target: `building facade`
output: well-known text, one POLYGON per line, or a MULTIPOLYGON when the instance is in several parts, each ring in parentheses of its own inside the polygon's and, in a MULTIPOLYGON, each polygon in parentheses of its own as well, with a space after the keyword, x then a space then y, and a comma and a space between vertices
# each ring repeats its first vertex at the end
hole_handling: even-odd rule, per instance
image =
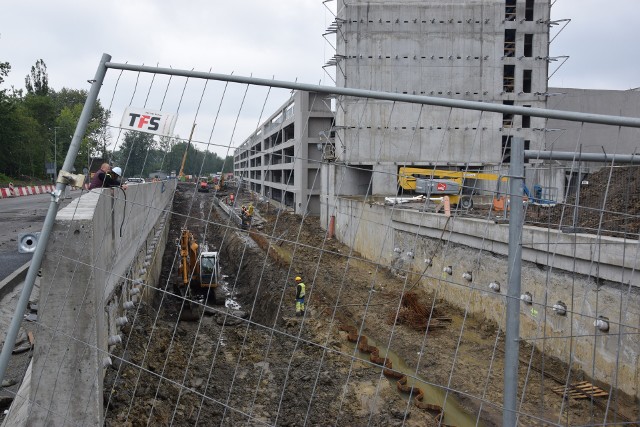
MULTIPOLYGON (((336 67, 336 86, 544 108, 547 91, 549 28, 549 0, 432 0, 426 1, 340 0, 334 26, 336 34, 336 55, 331 61, 336 67)), ((336 122, 336 161, 357 167, 344 170, 345 182, 359 183, 371 180, 370 194, 392 194, 396 191, 398 167, 408 165, 456 169, 497 170, 509 161, 511 137, 524 137, 527 149, 543 148, 545 119, 438 107, 341 97, 338 102, 336 122)), ((344 195, 360 191, 347 184, 344 195)))
POLYGON ((298 91, 250 135, 234 152, 234 174, 247 188, 265 198, 272 203, 293 209, 298 214, 318 214, 320 207, 320 166, 322 161, 324 148, 333 126, 334 116, 331 110, 331 98, 321 94, 298 91))

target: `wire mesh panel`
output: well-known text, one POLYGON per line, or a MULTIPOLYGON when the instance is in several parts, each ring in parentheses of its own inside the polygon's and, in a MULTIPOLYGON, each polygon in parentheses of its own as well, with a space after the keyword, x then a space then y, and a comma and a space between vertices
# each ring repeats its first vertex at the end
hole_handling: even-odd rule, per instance
MULTIPOLYGON (((38 421, 64 424, 151 425, 492 425, 502 423, 508 269, 509 215, 514 204, 523 205, 520 316, 517 416, 521 425, 595 425, 637 423, 638 333, 638 166, 580 161, 581 139, 573 146, 575 160, 549 162, 529 154, 522 194, 509 194, 508 153, 511 148, 489 124, 502 125, 501 112, 472 111, 388 99, 386 110, 375 105, 379 99, 299 91, 279 87, 197 78, 177 70, 174 74, 129 71, 110 68, 101 97, 113 115, 103 151, 122 172, 121 179, 140 178, 124 187, 88 190, 59 215, 43 266, 37 320, 30 325, 37 343, 29 390, 22 394, 38 421), (157 135, 147 132, 155 113, 176 117, 172 134, 157 135), (136 131, 116 123, 133 109, 149 116, 136 131), (408 184, 414 179, 434 181, 421 192, 408 184), (477 162, 487 148, 496 162, 477 162), (462 115, 468 123, 462 130, 456 124, 462 115), (335 116, 340 109, 359 113, 335 116), (432 152, 420 151, 427 140, 432 152), (428 124, 436 116, 442 123, 428 124)), ((535 149, 548 149, 548 141, 538 138, 535 149)))

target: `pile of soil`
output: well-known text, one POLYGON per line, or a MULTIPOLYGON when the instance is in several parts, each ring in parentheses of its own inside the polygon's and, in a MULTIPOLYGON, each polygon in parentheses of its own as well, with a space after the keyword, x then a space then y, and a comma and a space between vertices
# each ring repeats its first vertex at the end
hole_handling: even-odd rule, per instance
MULTIPOLYGON (((317 217, 295 215, 254 200, 259 225, 243 231, 212 202, 225 194, 198 193, 193 185, 180 184, 174 198, 170 235, 163 262, 163 273, 152 305, 140 305, 135 316, 123 332, 124 339, 104 380, 106 425, 278 425, 423 426, 438 425, 436 412, 416 407, 406 393, 398 392, 397 379, 385 377, 382 367, 369 361, 369 354, 358 352, 345 331, 356 329, 371 345, 390 349, 399 359, 394 368, 404 365, 407 375, 420 377, 441 393, 426 392, 424 401, 440 406, 446 393, 447 407, 442 422, 449 425, 474 425, 478 417, 483 425, 501 425, 503 378, 503 335, 492 323, 467 315, 439 300, 426 286, 417 286, 383 266, 365 260, 337 241, 327 239, 317 217), (219 250, 228 293, 226 306, 209 302, 205 308, 175 296, 174 285, 178 281, 175 239, 183 226, 219 250), (307 309, 304 317, 295 316, 295 276, 301 275, 307 286, 307 309), (180 321, 181 312, 188 309, 199 314, 195 322, 180 321), (440 320, 436 329, 422 321, 424 313, 440 320), (403 296, 411 292, 410 301, 403 296)), ((602 423, 607 400, 564 400, 551 389, 565 383, 567 367, 523 344, 521 350, 520 382, 527 392, 520 407, 522 425, 544 425, 543 420, 573 424, 602 423)), ((639 419, 637 406, 626 405, 619 399, 610 404, 607 420, 639 419)), ((250 202, 250 194, 237 191, 237 206, 250 202)))
POLYGON ((640 169, 636 166, 603 168, 587 177, 588 184, 581 185, 580 193, 569 196, 565 204, 549 208, 532 205, 527 208, 526 222, 531 225, 537 225, 559 229, 571 229, 580 232, 632 239, 637 240, 640 232, 640 169))

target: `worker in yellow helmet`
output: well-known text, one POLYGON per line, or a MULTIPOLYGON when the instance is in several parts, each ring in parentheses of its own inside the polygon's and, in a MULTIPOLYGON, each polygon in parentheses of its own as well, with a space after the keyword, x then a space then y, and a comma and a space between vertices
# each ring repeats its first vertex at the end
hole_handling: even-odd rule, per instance
POLYGON ((305 285, 300 276, 295 277, 296 284, 296 316, 303 316, 305 312, 305 305, 304 301, 305 293, 305 285))

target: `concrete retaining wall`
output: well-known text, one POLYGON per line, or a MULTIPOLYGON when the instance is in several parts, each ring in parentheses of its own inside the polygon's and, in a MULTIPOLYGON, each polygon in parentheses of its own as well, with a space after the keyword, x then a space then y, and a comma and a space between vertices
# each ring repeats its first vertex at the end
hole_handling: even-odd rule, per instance
POLYGON ((119 334, 115 319, 128 314, 123 307, 125 302, 133 302, 135 308, 145 293, 146 286, 153 286, 159 277, 167 230, 163 227, 167 222, 175 187, 175 180, 130 186, 126 191, 117 188, 92 191, 75 200, 65 208, 59 211, 42 265, 42 281, 38 315, 41 327, 36 336, 30 397, 32 403, 27 424, 36 425, 64 425, 70 422, 101 426, 103 413, 102 382, 105 368, 110 361, 108 338, 119 334))
MULTIPOLYGON (((635 330, 640 324, 640 275, 637 261, 640 257, 640 242, 582 234, 575 235, 534 227, 524 227, 522 239, 523 249, 522 292, 531 292, 534 305, 521 304, 521 335, 541 350, 571 364, 573 371, 582 371, 595 380, 610 384, 631 396, 640 397, 640 344, 635 330), (599 316, 609 317, 610 331, 605 333, 594 328, 594 320, 599 316), (559 300, 568 305, 567 316, 559 316, 551 308, 559 300), (623 327, 619 325, 631 325, 634 329, 623 327)), ((388 265, 396 270, 419 274, 426 270, 425 259, 432 258, 432 266, 427 269, 422 284, 436 291, 440 297, 461 308, 495 321, 502 329, 505 325, 505 299, 507 284, 508 225, 475 219, 451 218, 448 223, 444 215, 400 209, 365 203, 354 198, 337 199, 336 238, 352 246, 365 258, 388 265), (499 293, 489 290, 488 283, 496 280, 502 285, 499 293), (474 280, 468 283, 461 275, 469 270, 474 280), (442 273, 445 266, 452 266, 453 275, 442 273)))

